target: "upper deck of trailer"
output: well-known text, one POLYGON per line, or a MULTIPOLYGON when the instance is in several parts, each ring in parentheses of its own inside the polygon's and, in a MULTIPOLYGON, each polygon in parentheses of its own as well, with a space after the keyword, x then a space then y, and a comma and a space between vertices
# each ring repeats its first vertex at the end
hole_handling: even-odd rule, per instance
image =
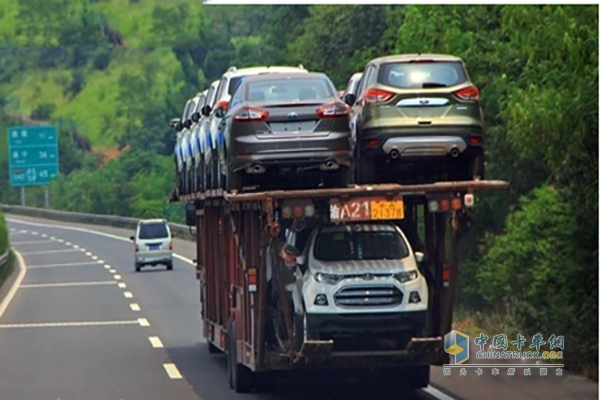
POLYGON ((266 191, 239 193, 230 193, 221 189, 211 190, 190 195, 179 196, 177 201, 184 202, 199 200, 222 199, 232 203, 260 201, 270 199, 294 199, 344 197, 371 196, 390 196, 425 197, 429 194, 444 192, 463 193, 471 193, 482 190, 507 190, 510 185, 508 181, 494 180, 475 180, 473 181, 454 181, 407 185, 391 184, 356 185, 346 188, 328 188, 266 191))

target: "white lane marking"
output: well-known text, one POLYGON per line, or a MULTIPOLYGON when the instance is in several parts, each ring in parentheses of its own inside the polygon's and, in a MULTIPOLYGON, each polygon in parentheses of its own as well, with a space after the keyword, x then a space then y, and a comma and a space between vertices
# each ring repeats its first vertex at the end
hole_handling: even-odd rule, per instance
POLYGON ((69 241, 65 242, 65 246, 66 245, 70 246, 71 244, 71 242, 67 242, 69 241))
POLYGON ((123 278, 119 275, 117 274, 113 276, 115 280, 120 280, 123 278))
POLYGON ((73 263, 53 264, 46 264, 40 265, 28 266, 27 269, 39 269, 43 268, 64 267, 70 267, 97 264, 97 262, 93 261, 95 262, 85 262, 73 263))
POLYGON ((57 239, 53 236, 51 236, 50 239, 54 241, 55 240, 57 239))
POLYGON ((47 236, 47 234, 41 234, 42 237, 46 238, 47 236))
POLYGON ((97 262, 101 264, 104 264, 105 263, 104 260, 100 259, 98 259, 97 262))
POLYGON ((61 239, 56 240, 60 243, 64 243, 64 241, 65 240, 61 239))
POLYGON ((98 258, 99 257, 95 256, 90 257, 94 260, 98 260, 98 258))
POLYGON ((36 232, 31 232, 32 235, 36 236, 39 234, 36 232))
POLYGON ((125 283, 121 282, 119 284, 118 282, 118 287, 124 289, 122 288, 126 288, 127 287, 125 283))
POLYGON ((425 388, 421 389, 426 392, 432 396, 440 400, 455 400, 454 398, 449 396, 429 385, 425 388))
POLYGON ((80 247, 77 245, 73 245, 73 248, 77 249, 80 247))
POLYGON ((111 266, 107 264, 106 265, 105 263, 104 268, 110 270, 111 268, 111 266))
POLYGON ((25 255, 30 255, 49 254, 59 253, 74 252, 78 250, 73 249, 62 249, 60 250, 38 251, 28 252, 24 252, 20 254, 25 255))
POLYGON ((152 336, 148 338, 153 348, 162 348, 164 347, 159 337, 155 336, 152 336))
POLYGON ((128 298, 132 298, 133 296, 131 292, 124 292, 123 295, 124 293, 124 297, 128 298))
POLYGON ((145 327, 146 327, 150 326, 149 321, 145 318, 138 318, 138 320, 137 320, 140 326, 145 327))
POLYGON ((11 324, 0 324, 0 329, 19 328, 49 327, 55 327, 94 326, 119 325, 130 325, 139 324, 139 320, 127 320, 125 321, 98 321, 76 322, 67 322, 45 323, 33 323, 11 324))
POLYGON ((116 274, 116 270, 112 269, 111 270, 110 268, 109 273, 114 274, 116 274))
MULTIPOLYGON (((21 224, 33 226, 54 228, 75 231, 90 233, 118 240, 125 242, 131 243, 130 239, 128 238, 106 233, 84 228, 68 227, 58 225, 37 223, 23 221, 16 219, 10 218, 6 218, 7 221, 21 224)), ((195 265, 192 260, 186 257, 180 255, 176 253, 173 253, 173 257, 192 265, 195 265)), ((69 245, 71 244, 67 243, 69 245)))
POLYGON ((28 231, 26 230, 21 230, 20 233, 28 233, 28 231))
POLYGON ((15 228, 9 228, 10 232, 12 232, 16 230, 15 228))
POLYGON ((19 287, 21 288, 35 288, 58 287, 84 286, 108 285, 114 285, 117 283, 114 281, 93 281, 89 282, 66 282, 62 283, 34 284, 24 284, 19 287))
POLYGON ((79 248, 79 251, 82 252, 86 252, 86 249, 82 248, 79 248))
POLYGON ((85 255, 88 256, 92 256, 92 253, 90 252, 86 252, 85 255))
POLYGON ((6 296, 0 303, 0 319, 14 297, 19 287, 25 276, 27 271, 27 267, 23 258, 21 254, 17 250, 13 249, 14 254, 16 255, 17 261, 17 266, 19 270, 19 273, 11 288, 9 290, 6 296))
POLYGON ((131 310, 134 311, 139 311, 141 310, 140 306, 136 303, 131 303, 130 306, 131 310))
POLYGON ((28 241, 12 242, 11 240, 11 245, 22 245, 33 244, 52 243, 52 241, 50 240, 31 240, 33 241, 28 241))
POLYGON ((182 379, 182 377, 177 368, 175 364, 171 363, 166 363, 162 365, 166 371, 168 375, 171 379, 182 379))

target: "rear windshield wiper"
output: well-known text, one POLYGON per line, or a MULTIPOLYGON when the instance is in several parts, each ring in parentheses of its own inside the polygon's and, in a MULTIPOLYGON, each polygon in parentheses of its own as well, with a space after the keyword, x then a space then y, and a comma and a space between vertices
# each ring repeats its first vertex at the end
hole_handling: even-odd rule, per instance
POLYGON ((435 88, 448 87, 448 85, 447 84, 432 82, 426 82, 422 83, 422 88, 435 88))

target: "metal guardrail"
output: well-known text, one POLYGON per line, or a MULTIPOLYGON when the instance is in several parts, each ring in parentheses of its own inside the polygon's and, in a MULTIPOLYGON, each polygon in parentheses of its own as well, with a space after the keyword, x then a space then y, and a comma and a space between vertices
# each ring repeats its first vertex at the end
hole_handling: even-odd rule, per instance
MULTIPOLYGON (((0 205, 0 209, 4 212, 10 214, 15 214, 55 220, 59 221, 118 227, 122 228, 135 229, 140 219, 111 215, 90 214, 75 212, 70 212, 40 208, 9 205, 0 205)), ((169 223, 170 228, 173 236, 187 240, 195 241, 195 228, 190 229, 187 225, 169 223)))

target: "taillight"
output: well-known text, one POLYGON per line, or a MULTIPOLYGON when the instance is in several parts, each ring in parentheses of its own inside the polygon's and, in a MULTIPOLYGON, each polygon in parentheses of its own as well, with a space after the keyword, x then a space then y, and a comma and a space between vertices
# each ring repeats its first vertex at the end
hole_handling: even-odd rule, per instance
POLYGON ((244 107, 237 113, 233 117, 234 121, 242 122, 259 121, 263 121, 267 119, 269 115, 268 111, 261 109, 248 107, 244 107))
POLYGON ((169 244, 169 250, 172 251, 173 249, 173 245, 171 241, 169 244))
POLYGON ((370 104, 377 103, 382 103, 388 101, 395 95, 394 93, 379 89, 369 89, 365 92, 364 97, 365 101, 370 104))
POLYGON ((317 115, 321 118, 334 118, 343 116, 347 116, 349 114, 348 107, 344 104, 335 102, 331 104, 325 105, 317 109, 317 115))
POLYGON ((459 99, 467 101, 478 101, 480 97, 480 93, 477 87, 473 86, 472 86, 465 88, 458 91, 454 93, 459 99))
POLYGON ((139 252, 139 247, 137 244, 135 247, 135 251, 136 253, 139 252))
POLYGON ((227 111, 229 105, 229 101, 223 101, 225 100, 221 101, 220 101, 216 104, 215 109, 220 108, 221 108, 225 111, 227 111))

